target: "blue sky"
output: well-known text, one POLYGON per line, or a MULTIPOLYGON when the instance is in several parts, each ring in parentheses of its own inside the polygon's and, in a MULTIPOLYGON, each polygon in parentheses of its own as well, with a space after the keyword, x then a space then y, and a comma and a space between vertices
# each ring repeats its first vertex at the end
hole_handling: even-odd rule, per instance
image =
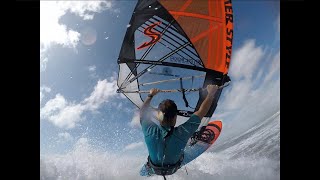
MULTIPOLYGON (((115 153, 119 152, 140 153, 146 155, 146 149, 143 142, 143 136, 137 124, 137 115, 135 106, 122 95, 115 92, 117 88, 116 84, 118 69, 117 59, 126 29, 137 1, 64 1, 57 3, 53 1, 41 1, 40 6, 40 142, 40 155, 53 154, 64 154, 73 150, 80 143, 85 141, 97 149, 115 153), (92 33, 86 38, 82 38, 86 31, 92 33)), ((222 139, 245 130, 260 119, 267 117, 278 111, 280 103, 280 48, 280 3, 276 1, 233 1, 234 21, 234 28, 233 51, 229 73, 233 83, 224 91, 213 119, 221 119, 226 125, 222 139)))

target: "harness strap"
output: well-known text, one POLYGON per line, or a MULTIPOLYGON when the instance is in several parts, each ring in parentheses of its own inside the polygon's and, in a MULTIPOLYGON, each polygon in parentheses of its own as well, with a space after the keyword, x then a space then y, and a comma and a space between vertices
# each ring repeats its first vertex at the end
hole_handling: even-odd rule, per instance
POLYGON ((166 135, 163 140, 164 146, 163 152, 162 165, 163 167, 163 163, 165 158, 166 142, 167 138, 173 133, 174 127, 175 126, 170 126, 170 131, 169 132, 164 128, 168 133, 166 135))
POLYGON ((166 141, 166 138, 173 134, 174 128, 174 126, 170 126, 170 130, 168 131, 166 132, 168 132, 166 136, 164 138, 166 141))
POLYGON ((176 164, 170 165, 161 166, 157 166, 153 164, 150 158, 150 156, 148 156, 148 159, 147 164, 152 170, 155 174, 164 176, 167 175, 171 175, 175 173, 181 166, 182 162, 184 158, 184 157, 183 153, 181 157, 179 160, 176 164))

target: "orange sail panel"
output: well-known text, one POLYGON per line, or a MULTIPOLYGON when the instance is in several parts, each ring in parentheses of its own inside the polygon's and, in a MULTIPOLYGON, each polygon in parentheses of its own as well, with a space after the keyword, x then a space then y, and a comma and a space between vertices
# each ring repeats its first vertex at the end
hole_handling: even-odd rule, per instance
POLYGON ((180 25, 193 44, 196 50, 200 56, 206 68, 221 72, 227 75, 231 58, 233 33, 233 13, 231 0, 171 0, 173 1, 165 0, 158 0, 164 6, 180 25))

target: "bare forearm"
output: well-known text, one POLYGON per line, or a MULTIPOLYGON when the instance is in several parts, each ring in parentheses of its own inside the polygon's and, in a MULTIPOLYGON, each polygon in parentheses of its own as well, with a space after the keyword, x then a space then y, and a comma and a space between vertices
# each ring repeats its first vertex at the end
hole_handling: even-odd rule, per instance
POLYGON ((214 97, 214 95, 211 95, 209 93, 203 102, 200 107, 200 110, 204 112, 204 114, 208 114, 207 113, 209 110, 212 104, 214 97))
POLYGON ((204 101, 202 103, 198 111, 193 114, 196 114, 201 119, 207 114, 213 102, 214 96, 214 94, 208 94, 204 101))
POLYGON ((147 97, 142 106, 141 109, 143 109, 149 106, 152 99, 152 97, 147 97))
POLYGON ((150 103, 152 99, 153 98, 148 96, 144 102, 140 110, 140 113, 143 113, 145 109, 148 109, 146 108, 150 106, 150 103))

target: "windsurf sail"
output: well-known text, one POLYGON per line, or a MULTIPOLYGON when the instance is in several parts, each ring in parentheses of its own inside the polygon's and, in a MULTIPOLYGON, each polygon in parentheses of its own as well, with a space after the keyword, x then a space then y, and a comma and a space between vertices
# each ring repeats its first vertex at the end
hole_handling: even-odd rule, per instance
POLYGON ((178 115, 182 117, 190 117, 200 106, 206 95, 205 87, 209 84, 215 84, 221 87, 217 92, 212 107, 204 118, 210 118, 216 108, 218 100, 221 94, 223 87, 230 83, 230 78, 227 76, 231 58, 233 33, 233 13, 231 0, 138 0, 127 29, 120 52, 118 60, 119 67, 118 82, 118 93, 122 93, 138 107, 141 107, 150 89, 157 88, 168 93, 159 93, 153 100, 151 106, 156 107, 164 99, 169 99, 174 100, 178 107, 179 111, 178 115))

